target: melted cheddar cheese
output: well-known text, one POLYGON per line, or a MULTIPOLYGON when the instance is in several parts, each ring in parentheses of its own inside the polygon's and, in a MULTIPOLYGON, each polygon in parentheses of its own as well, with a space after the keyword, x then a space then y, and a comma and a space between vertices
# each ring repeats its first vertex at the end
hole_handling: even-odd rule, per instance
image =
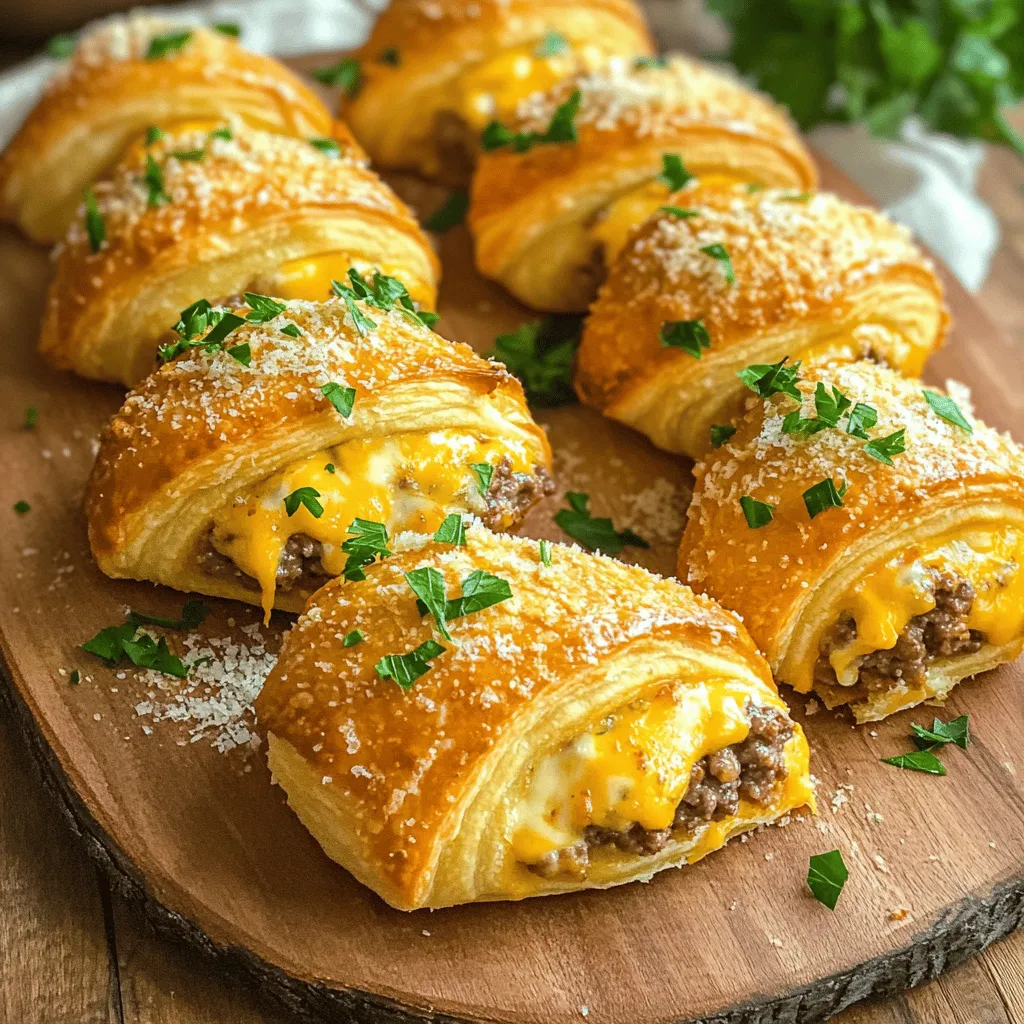
MULTIPOLYGON (((849 593, 843 603, 844 612, 856 620, 857 636, 848 646, 832 651, 829 658, 840 686, 852 686, 858 682, 861 658, 875 651, 892 649, 912 618, 936 608, 931 570, 953 573, 970 581, 976 594, 967 622, 968 628, 984 633, 988 643, 998 647, 1019 638, 1024 632, 1024 533, 1016 530, 993 531, 976 526, 939 537, 925 549, 911 547, 867 574, 849 593)), ((811 669, 803 680, 810 689, 811 669)))
MULTIPOLYGON (((590 824, 622 831, 635 821, 650 831, 670 828, 678 805, 689 784, 691 769, 704 756, 745 740, 751 728, 744 709, 751 695, 749 687, 735 680, 721 679, 698 683, 665 687, 651 700, 638 701, 615 713, 565 748, 540 760, 533 768, 525 799, 519 808, 510 842, 519 863, 536 864, 546 853, 573 845, 590 824)), ((806 771, 806 744, 800 735, 786 748, 792 771, 780 788, 779 803, 791 808, 813 802, 806 771)), ((718 838, 714 846, 706 835, 698 845, 706 853, 725 842, 731 828, 752 808, 743 801, 736 818, 713 824, 709 832, 718 838)))
POLYGON ((211 538, 214 548, 261 585, 262 605, 268 618, 274 602, 278 566, 289 538, 300 533, 322 544, 321 564, 328 575, 341 575, 348 557, 341 549, 355 517, 385 523, 390 534, 405 530, 432 534, 450 511, 484 512, 485 505, 471 464, 486 463, 496 466, 507 457, 515 473, 533 470, 525 448, 502 441, 486 440, 454 431, 437 431, 352 441, 299 461, 264 481, 250 493, 238 497, 215 516, 211 538), (324 512, 318 517, 303 503, 289 517, 284 498, 306 486, 315 489, 324 512))
MULTIPOLYGON (((388 265, 373 265, 363 261, 352 259, 347 253, 335 251, 299 258, 282 263, 273 274, 259 280, 258 285, 268 293, 285 300, 325 301, 333 296, 332 281, 336 280, 347 285, 349 268, 354 268, 368 281, 376 270, 387 276, 395 277, 408 284, 403 278, 402 268, 388 265)), ((410 296, 419 303, 424 297, 410 289, 410 296)))

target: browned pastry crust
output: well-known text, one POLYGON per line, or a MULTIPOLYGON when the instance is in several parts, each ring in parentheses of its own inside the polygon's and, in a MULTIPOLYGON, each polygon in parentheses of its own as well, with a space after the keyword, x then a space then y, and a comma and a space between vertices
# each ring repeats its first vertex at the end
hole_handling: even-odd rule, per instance
POLYGON ((582 401, 643 432, 662 448, 698 457, 709 449, 711 424, 726 424, 741 408, 746 389, 734 374, 748 365, 819 355, 869 357, 915 377, 944 336, 948 321, 941 285, 932 266, 905 229, 874 210, 852 205, 828 193, 807 194, 786 190, 757 190, 736 186, 730 190, 687 188, 672 197, 672 206, 697 213, 683 218, 667 210, 656 213, 639 229, 613 265, 585 324, 575 375, 575 387, 582 401), (661 336, 664 324, 695 321, 703 325, 710 343, 698 359, 687 349, 665 345, 661 336), (715 244, 725 248, 736 281, 730 285, 723 262, 702 250, 715 244))
POLYGON ((61 238, 82 197, 83 188, 110 170, 128 145, 154 123, 166 127, 188 120, 236 118, 258 128, 303 138, 330 135, 333 119, 314 93, 294 74, 276 60, 244 50, 235 39, 208 28, 192 27, 139 12, 102 21, 84 35, 70 60, 57 71, 40 100, 0 158, 0 219, 15 223, 34 241, 52 242, 61 238), (191 27, 191 37, 184 46, 154 59, 145 59, 152 38, 191 27))

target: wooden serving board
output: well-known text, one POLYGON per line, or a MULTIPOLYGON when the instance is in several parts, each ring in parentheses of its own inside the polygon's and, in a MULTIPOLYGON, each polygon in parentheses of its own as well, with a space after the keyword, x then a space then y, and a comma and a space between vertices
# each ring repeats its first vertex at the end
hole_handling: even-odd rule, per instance
MULTIPOLYGON (((172 706, 180 685, 160 692, 137 671, 112 671, 76 647, 101 628, 121 621, 126 607, 175 616, 185 599, 166 589, 105 579, 91 563, 80 509, 98 431, 120 402, 122 391, 51 371, 36 356, 35 343, 48 273, 47 254, 0 231, 0 306, 5 312, 5 343, 0 351, 0 518, 0 644, 16 706, 46 776, 91 851, 121 889, 144 900, 154 923, 185 937, 313 1020, 478 1020, 552 1024, 567 1022, 817 1022, 859 999, 917 984, 1018 926, 1024 918, 1024 793, 1018 773, 1024 705, 1021 666, 1006 667, 957 689, 943 715, 970 714, 973 745, 946 753, 947 778, 898 771, 878 759, 908 750, 909 722, 930 722, 932 708, 902 714, 876 727, 855 729, 844 714, 805 714, 807 699, 786 691, 811 740, 821 808, 818 821, 798 820, 736 842, 698 865, 615 890, 411 914, 393 911, 324 856, 271 783, 261 749, 217 750, 252 725, 251 712, 194 736, 196 721, 156 720, 135 710, 140 701, 172 706), (804 884, 809 855, 841 848, 852 874, 834 914, 813 900, 804 884), (22 426, 26 407, 39 409, 35 429, 22 426), (21 499, 32 506, 23 516, 11 509, 21 499)), ((590 492, 594 510, 652 540, 650 552, 628 549, 628 556, 657 571, 671 574, 691 481, 688 463, 657 452, 644 439, 577 406, 538 412, 555 448, 560 490, 529 515, 523 533, 562 540, 551 518, 567 489, 590 492)), ((956 327, 927 374, 936 383, 953 376, 973 387, 979 416, 1024 440, 1023 360, 954 281, 945 275, 956 327)), ((443 237, 442 333, 488 351, 495 335, 533 317, 472 270, 468 235, 461 227, 443 237)), ((255 609, 208 599, 213 612, 199 631, 223 658, 233 643, 251 651, 257 633, 273 651, 292 619, 280 614, 262 631, 255 609)), ((863 195, 828 167, 825 185, 858 201, 863 195)), ((402 191, 429 211, 439 198, 421 187, 402 191)), ((171 647, 182 652, 182 634, 169 634, 171 647)))

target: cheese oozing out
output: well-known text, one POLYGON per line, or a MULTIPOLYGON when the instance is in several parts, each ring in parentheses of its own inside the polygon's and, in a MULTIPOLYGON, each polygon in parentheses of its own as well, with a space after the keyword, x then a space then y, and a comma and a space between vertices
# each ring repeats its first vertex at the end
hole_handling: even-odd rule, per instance
POLYGON ((434 533, 449 512, 485 513, 487 506, 472 465, 486 463, 495 467, 507 459, 513 472, 528 473, 535 469, 524 444, 511 440, 486 439, 452 429, 354 440, 301 460, 268 478, 249 493, 237 497, 214 517, 211 541, 214 548, 260 584, 263 608, 268 618, 274 603, 278 567, 289 538, 300 533, 322 544, 322 567, 328 575, 341 575, 348 557, 341 549, 354 518, 385 523, 390 535, 403 531, 434 533), (318 517, 303 503, 289 517, 284 498, 301 488, 314 488, 324 512, 318 517))
MULTIPOLYGON (((858 682, 862 658, 875 651, 892 649, 912 618, 936 608, 932 570, 956 574, 970 582, 976 594, 967 621, 968 628, 983 633, 988 644, 999 647, 1024 636, 1024 530, 994 530, 981 525, 963 528, 938 537, 924 548, 914 545, 865 574, 841 602, 845 613, 856 621, 857 635, 850 645, 830 652, 829 659, 840 686, 853 686, 858 682)), ((811 689, 813 666, 806 670, 803 689, 811 689)))
MULTIPOLYGON (((400 280, 405 284, 402 268, 384 264, 374 264, 352 258, 348 253, 333 251, 294 259, 282 263, 273 273, 266 275, 253 284, 253 289, 286 300, 325 301, 333 296, 332 282, 337 281, 345 285, 349 285, 348 270, 355 268, 365 280, 370 281, 375 271, 400 280)), ((410 289, 410 297, 419 304, 424 304, 425 296, 416 293, 414 284, 410 289)))
MULTIPOLYGON (((666 684, 650 699, 641 699, 615 712, 562 749, 542 758, 532 768, 525 797, 517 810, 510 840, 517 862, 533 865, 548 853, 571 846, 580 839, 590 824, 622 832, 635 822, 652 831, 671 828, 677 807, 688 788, 692 767, 705 756, 747 739, 751 727, 745 709, 751 697, 750 687, 736 680, 717 679, 687 684, 666 684)), ((814 802, 807 771, 808 755, 806 740, 797 732, 786 745, 788 776, 779 786, 774 805, 780 812, 814 802)), ((765 814, 764 809, 741 799, 738 815, 706 825, 686 858, 690 862, 721 846, 741 819, 765 814)))

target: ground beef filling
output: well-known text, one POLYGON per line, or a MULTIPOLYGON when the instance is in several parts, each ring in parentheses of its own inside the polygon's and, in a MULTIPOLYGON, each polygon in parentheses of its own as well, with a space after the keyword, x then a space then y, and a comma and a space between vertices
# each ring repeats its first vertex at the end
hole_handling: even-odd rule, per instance
POLYGON ((649 830, 635 822, 622 831, 590 825, 586 828, 581 839, 572 845, 549 853, 529 868, 545 878, 566 877, 581 880, 586 877, 592 849, 611 845, 623 852, 637 856, 650 856, 659 852, 673 839, 678 840, 694 833, 699 826, 736 815, 741 798, 761 807, 769 806, 788 774, 784 749, 793 732, 793 726, 784 713, 776 708, 749 707, 750 732, 744 741, 706 756, 693 766, 688 787, 676 810, 672 826, 662 830, 649 830))
POLYGON ((857 636, 856 622, 851 618, 843 619, 828 630, 822 640, 814 674, 815 689, 838 704, 863 699, 873 693, 903 686, 918 688, 926 683, 928 666, 933 660, 977 652, 986 641, 984 634, 968 628, 967 623, 975 597, 974 588, 968 580, 953 573, 934 573, 936 608, 910 619, 892 649, 875 651, 861 660, 858 682, 852 686, 840 686, 829 659, 833 651, 847 647, 857 636))

